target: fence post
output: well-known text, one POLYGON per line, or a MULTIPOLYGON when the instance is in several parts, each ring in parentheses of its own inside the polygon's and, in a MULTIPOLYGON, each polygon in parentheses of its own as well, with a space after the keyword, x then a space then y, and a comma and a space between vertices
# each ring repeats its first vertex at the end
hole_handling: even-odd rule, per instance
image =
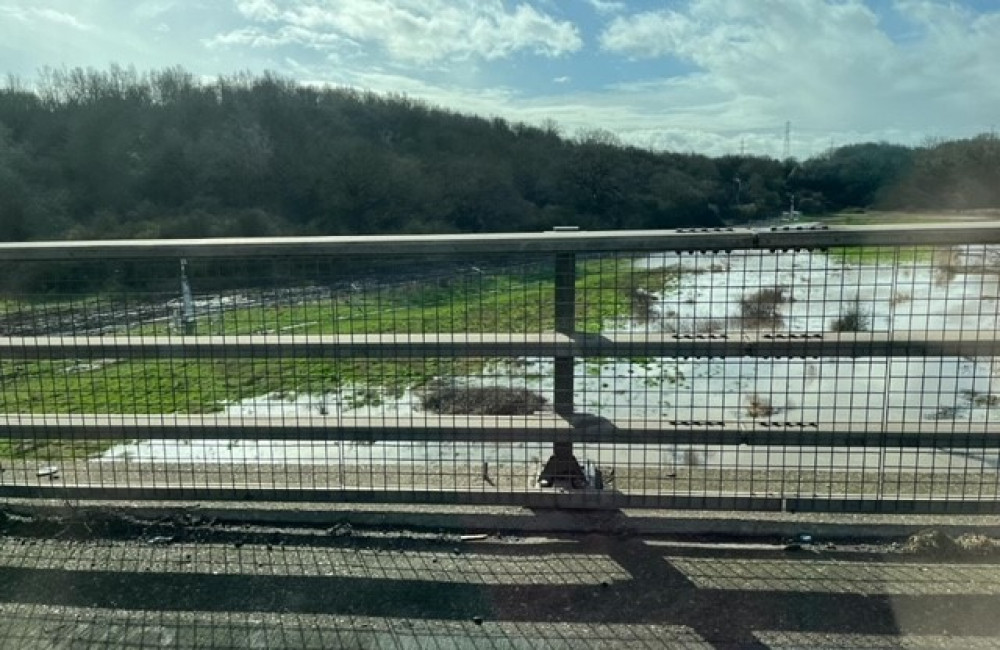
MULTIPOLYGON (((555 259, 555 328, 557 333, 575 337, 576 305, 575 287, 576 275, 575 271, 576 259, 575 253, 557 253, 555 259)), ((539 475, 538 484, 544 487, 567 483, 573 487, 583 487, 587 484, 584 471, 574 455, 572 442, 553 442, 553 452, 539 475)), ((569 418, 574 414, 574 358, 571 353, 565 355, 557 355, 554 359, 554 411, 561 416, 569 418)))
POLYGON ((179 323, 182 334, 187 335, 191 335, 195 334, 196 328, 196 320, 194 312, 194 302, 189 280, 187 274, 187 260, 183 257, 180 261, 181 283, 182 302, 179 323))

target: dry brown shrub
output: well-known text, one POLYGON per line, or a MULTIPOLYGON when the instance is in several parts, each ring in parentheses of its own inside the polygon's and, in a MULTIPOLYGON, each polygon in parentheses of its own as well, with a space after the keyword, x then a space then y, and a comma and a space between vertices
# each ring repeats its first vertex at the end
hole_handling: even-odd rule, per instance
POLYGON ((749 398, 747 404, 746 412, 749 417, 757 418, 770 416, 776 413, 776 410, 772 404, 770 399, 757 393, 753 393, 749 398))
POLYGON ((773 287, 762 289, 753 293, 744 295, 740 302, 740 318, 746 327, 757 329, 769 328, 773 329, 779 327, 783 322, 783 317, 779 310, 779 305, 787 301, 782 287, 773 287))
POLYGON ((546 406, 546 399, 536 392, 521 388, 493 387, 437 387, 431 389, 421 397, 423 409, 435 413, 449 415, 526 415, 538 412, 546 406))

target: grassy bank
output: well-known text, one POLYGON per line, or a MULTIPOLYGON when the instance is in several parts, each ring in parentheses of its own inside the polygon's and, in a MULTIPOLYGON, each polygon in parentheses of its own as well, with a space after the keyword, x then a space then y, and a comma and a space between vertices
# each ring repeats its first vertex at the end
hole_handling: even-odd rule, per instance
MULTIPOLYGON (((437 377, 460 376, 478 372, 489 359, 241 359, 96 360, 8 361, 0 362, 0 410, 10 413, 205 413, 223 410, 225 404, 265 394, 324 393, 352 387, 373 387, 353 393, 357 405, 378 404, 382 390, 397 393, 404 388, 420 386, 437 377)), ((272 333, 294 335, 465 332, 518 332, 551 331, 554 327, 554 284, 551 267, 535 266, 488 274, 461 275, 430 281, 401 283, 297 304, 240 308, 199 319, 194 332, 202 335, 272 333)), ((634 269, 631 260, 610 257, 580 261, 577 273, 577 329, 595 333, 611 320, 630 316, 636 308, 637 290, 660 291, 676 279, 676 269, 634 269)), ((75 454, 94 447, 59 442, 29 449, 17 444, 0 445, 0 456, 28 453, 52 457, 75 454)), ((165 334, 170 326, 161 322, 122 329, 131 336, 165 334)))
POLYGON ((925 266, 931 264, 941 249, 925 246, 895 247, 881 247, 877 246, 865 247, 840 247, 828 249, 827 254, 830 259, 840 264, 860 266, 887 266, 898 265, 925 266))

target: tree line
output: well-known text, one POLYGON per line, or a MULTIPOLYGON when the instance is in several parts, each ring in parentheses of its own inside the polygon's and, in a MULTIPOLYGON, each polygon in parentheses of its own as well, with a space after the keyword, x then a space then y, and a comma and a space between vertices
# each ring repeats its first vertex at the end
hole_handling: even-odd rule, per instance
POLYGON ((45 70, 31 88, 13 78, 0 90, 0 240, 151 238, 317 234, 537 231, 567 224, 589 229, 667 228, 717 225, 777 217, 794 194, 798 208, 809 215, 852 208, 961 209, 1000 207, 1000 142, 992 133, 964 140, 929 142, 917 148, 874 142, 840 147, 805 161, 653 151, 626 144, 603 129, 565 135, 552 121, 539 126, 456 113, 405 96, 301 85, 275 74, 239 74, 205 82, 179 67, 147 72, 112 65, 108 70, 76 69, 45 70))

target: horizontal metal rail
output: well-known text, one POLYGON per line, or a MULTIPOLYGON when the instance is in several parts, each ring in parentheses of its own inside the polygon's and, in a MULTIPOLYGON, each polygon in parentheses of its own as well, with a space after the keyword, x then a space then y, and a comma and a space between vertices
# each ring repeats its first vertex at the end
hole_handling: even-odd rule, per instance
POLYGON ((9 415, 0 420, 0 430, 9 439, 133 440, 138 439, 349 441, 373 442, 400 441, 435 442, 549 442, 612 443, 636 445, 692 444, 701 445, 768 445, 838 447, 965 448, 1000 448, 1000 423, 970 423, 945 425, 932 421, 913 423, 891 423, 865 430, 849 423, 811 422, 787 422, 775 420, 737 421, 680 421, 610 420, 589 415, 562 416, 550 414, 523 416, 418 416, 383 418, 305 416, 279 417, 237 417, 225 415, 55 415, 9 415))
POLYGON ((552 356, 558 353, 569 353, 573 348, 572 338, 565 334, 399 334, 324 336, 297 335, 293 336, 239 336, 75 337, 33 337, 0 339, 0 358, 34 359, 89 358, 128 358, 132 359, 183 358, 213 359, 243 357, 268 358, 340 358, 363 357, 405 358, 522 356, 552 356))
POLYGON ((379 418, 298 417, 284 418, 233 417, 220 415, 36 415, 8 416, 0 421, 0 428, 7 437, 24 439, 73 437, 81 439, 190 439, 364 441, 511 441, 542 440, 564 437, 568 439, 572 432, 572 424, 555 415, 527 416, 454 416, 379 418))
POLYGON ((136 359, 188 358, 213 359, 244 357, 267 358, 337 358, 534 357, 571 356, 580 358, 657 356, 672 357, 890 357, 992 356, 1000 353, 1000 340, 991 332, 919 331, 907 332, 795 334, 746 333, 682 335, 662 333, 586 334, 531 333, 525 334, 395 334, 324 336, 294 335, 199 336, 15 337, 0 338, 0 359, 50 359, 121 358, 136 359))
POLYGON ((710 493, 623 493, 611 491, 578 490, 572 491, 533 489, 518 491, 409 490, 350 488, 314 488, 310 487, 278 488, 257 485, 135 486, 124 487, 95 484, 71 484, 56 486, 1 484, 0 497, 63 500, 135 501, 152 500, 243 501, 353 503, 422 503, 567 508, 565 509, 661 508, 715 510, 748 510, 778 512, 839 512, 913 514, 1000 514, 1000 500, 993 498, 885 498, 835 494, 813 497, 786 497, 739 493, 722 494, 710 493))
POLYGON ((754 248, 765 250, 811 249, 861 246, 868 247, 932 246, 937 247, 970 244, 1000 244, 1000 225, 996 222, 976 222, 948 224, 902 224, 862 226, 798 227, 792 226, 778 227, 756 233, 754 248))
POLYGON ((540 254, 567 252, 580 254, 622 251, 672 251, 685 252, 824 248, 848 246, 934 246, 968 244, 1000 244, 1000 224, 983 223, 809 227, 782 227, 763 230, 732 228, 635 231, 579 231, 532 233, 315 237, 245 238, 32 242, 0 243, 0 261, 220 258, 274 256, 298 257, 319 256, 377 256, 381 257, 540 254))
POLYGON ((294 257, 325 256, 369 256, 388 257, 534 254, 668 250, 734 250, 754 247, 754 232, 748 229, 720 228, 667 231, 576 231, 510 234, 356 236, 340 237, 225 238, 190 240, 131 240, 0 243, 0 261, 61 260, 216 258, 289 256, 294 257))

